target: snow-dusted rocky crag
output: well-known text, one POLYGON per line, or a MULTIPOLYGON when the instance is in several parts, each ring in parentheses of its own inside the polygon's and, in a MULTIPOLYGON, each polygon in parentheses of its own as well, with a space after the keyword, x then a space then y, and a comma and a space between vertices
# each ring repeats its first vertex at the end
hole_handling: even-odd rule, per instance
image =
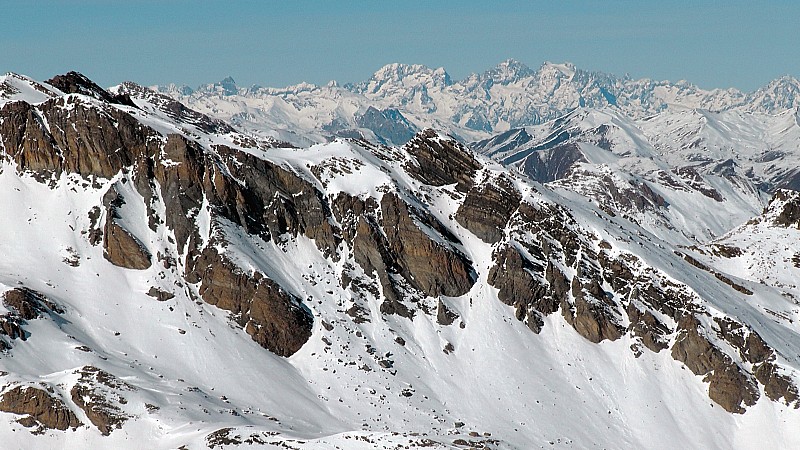
POLYGON ((443 68, 433 69, 420 65, 390 64, 380 69, 367 81, 342 85, 333 81, 324 86, 303 83, 283 88, 238 87, 231 78, 195 89, 173 85, 155 87, 196 110, 229 121, 237 126, 303 146, 311 142, 323 142, 337 136, 365 138, 374 142, 404 144, 415 131, 434 126, 466 141, 477 141, 511 129, 543 123, 557 118, 579 107, 597 108, 610 107, 629 117, 638 119, 662 112, 695 109, 715 111, 732 110, 775 114, 800 105, 800 82, 790 77, 779 78, 750 94, 732 89, 703 90, 685 81, 673 82, 623 77, 580 69, 569 63, 559 64, 545 63, 535 71, 518 61, 508 60, 481 74, 473 74, 460 81, 453 80, 443 68))
MULTIPOLYGON (((592 202, 570 190, 556 191, 465 147, 458 140, 429 129, 416 132, 404 146, 385 146, 347 138, 299 149, 194 111, 165 95, 128 82, 105 91, 80 74, 72 73, 41 83, 11 73, 0 81, 0 211, 0 295, 0 440, 26 448, 227 448, 239 446, 322 448, 438 447, 442 448, 637 447, 788 448, 800 446, 798 395, 800 344, 796 252, 792 248, 800 217, 797 193, 779 190, 764 212, 717 242, 681 247, 600 202, 592 202), (768 261, 760 258, 759 232, 774 237, 768 261), (771 279, 765 267, 783 262, 783 271, 771 279)), ((613 145, 606 158, 616 161, 627 156, 613 145)), ((431 74, 447 85, 446 73, 431 74)), ((766 165, 758 176, 773 174, 766 165)))

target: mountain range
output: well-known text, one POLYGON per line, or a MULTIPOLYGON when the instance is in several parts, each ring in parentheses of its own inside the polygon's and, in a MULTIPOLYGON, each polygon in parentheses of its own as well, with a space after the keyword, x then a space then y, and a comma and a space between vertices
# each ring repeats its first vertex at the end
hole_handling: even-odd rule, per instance
POLYGON ((21 448, 790 448, 799 447, 800 315, 800 195, 797 191, 798 115, 788 77, 754 94, 701 90, 686 83, 654 83, 580 71, 570 65, 546 64, 536 72, 510 60, 488 72, 454 83, 444 70, 390 64, 364 84, 239 89, 231 79, 193 91, 178 87, 152 89, 129 82, 105 89, 75 71, 40 82, 13 73, 0 78, 0 328, 0 440, 21 448))
POLYGON ((241 128, 266 134, 301 146, 312 142, 323 142, 334 137, 361 137, 387 144, 403 144, 417 131, 429 127, 444 130, 466 142, 480 140, 510 129, 539 124, 558 118, 578 107, 599 108, 610 107, 630 118, 641 119, 661 112, 700 109, 716 112, 730 110, 772 114, 800 106, 800 81, 786 75, 749 94, 733 89, 704 90, 686 81, 673 82, 623 77, 580 69, 569 63, 544 63, 536 71, 515 60, 508 60, 481 74, 473 74, 460 81, 453 81, 444 68, 432 69, 421 65, 391 64, 384 66, 366 81, 341 85, 334 81, 322 86, 305 83, 283 88, 238 87, 232 78, 193 89, 182 85, 154 86, 195 110, 224 119, 241 128))

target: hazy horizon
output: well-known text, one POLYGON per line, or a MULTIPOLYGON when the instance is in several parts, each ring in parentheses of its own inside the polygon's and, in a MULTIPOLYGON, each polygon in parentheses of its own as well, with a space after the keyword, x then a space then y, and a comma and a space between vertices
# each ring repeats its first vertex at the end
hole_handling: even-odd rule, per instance
POLYGON ((4 31, 0 51, 5 56, 0 70, 22 73, 41 80, 71 70, 80 71, 105 87, 128 80, 147 85, 174 83, 194 87, 232 76, 238 84, 280 87, 306 82, 322 85, 333 79, 341 83, 364 81, 377 69, 392 62, 442 67, 456 80, 490 68, 513 57, 535 69, 544 61, 574 63, 578 68, 640 78, 677 81, 682 78, 705 89, 732 87, 749 92, 783 75, 800 75, 800 56, 794 19, 800 16, 800 4, 780 0, 755 4, 738 0, 726 3, 677 1, 660 4, 638 4, 619 0, 600 3, 580 1, 548 2, 491 2, 445 0, 431 4, 417 0, 394 4, 359 1, 303 0, 292 2, 242 0, 234 3, 211 0, 200 3, 183 0, 157 1, 45 0, 8 5, 0 23, 4 31))

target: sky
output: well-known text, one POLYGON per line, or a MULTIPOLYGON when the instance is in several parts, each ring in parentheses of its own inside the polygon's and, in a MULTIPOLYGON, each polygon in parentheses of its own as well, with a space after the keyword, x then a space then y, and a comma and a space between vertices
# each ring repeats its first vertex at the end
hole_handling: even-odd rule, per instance
POLYGON ((482 72, 511 57, 535 68, 545 61, 571 62, 581 68, 640 78, 687 80, 703 88, 733 87, 749 92, 782 75, 800 76, 800 1, 744 1, 676 1, 606 0, 602 1, 408 0, 401 1, 273 0, 156 0, 0 0, 0 72, 17 72, 42 80, 70 70, 78 70, 105 87, 129 80, 145 85, 173 83, 195 86, 232 76, 240 86, 258 85, 280 87, 305 81, 321 85, 333 79, 341 83, 363 81, 382 66, 394 62, 444 67, 456 81, 474 72, 482 72))

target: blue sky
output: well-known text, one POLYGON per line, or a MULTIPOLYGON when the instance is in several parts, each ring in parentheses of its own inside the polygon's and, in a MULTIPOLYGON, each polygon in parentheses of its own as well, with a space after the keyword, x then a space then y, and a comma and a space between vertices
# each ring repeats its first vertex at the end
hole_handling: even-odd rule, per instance
POLYGON ((656 79, 686 79, 704 88, 734 87, 750 91, 783 74, 800 75, 800 1, 665 1, 617 0, 593 1, 482 1, 464 0, 417 1, 254 0, 202 1, 174 0, 38 0, 29 2, 5 1, 0 22, 0 72, 13 71, 44 80, 55 74, 77 69, 106 87, 128 79, 144 84, 175 82, 194 86, 232 76, 242 85, 284 86, 304 81, 315 83, 361 81, 389 62, 417 63, 445 68, 455 80, 487 69, 507 58, 517 59, 535 68, 544 61, 571 62, 582 68, 656 79))

